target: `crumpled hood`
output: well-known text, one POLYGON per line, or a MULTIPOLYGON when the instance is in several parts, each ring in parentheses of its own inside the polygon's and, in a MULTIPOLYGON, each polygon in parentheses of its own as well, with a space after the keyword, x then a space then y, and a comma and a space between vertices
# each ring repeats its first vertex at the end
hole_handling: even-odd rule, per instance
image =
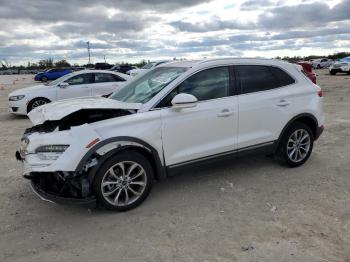
POLYGON ((34 109, 28 114, 29 118, 34 125, 38 125, 43 123, 48 120, 58 120, 62 119, 62 118, 82 109, 115 109, 138 110, 141 108, 142 104, 138 103, 128 103, 122 102, 107 98, 101 97, 82 97, 80 98, 66 99, 44 105, 34 109))

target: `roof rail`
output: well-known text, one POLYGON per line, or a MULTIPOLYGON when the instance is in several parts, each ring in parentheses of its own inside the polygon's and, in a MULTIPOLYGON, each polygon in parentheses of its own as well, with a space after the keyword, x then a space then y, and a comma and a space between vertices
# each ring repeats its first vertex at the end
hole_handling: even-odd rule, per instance
POLYGON ((198 64, 201 64, 209 62, 217 61, 234 60, 255 60, 253 59, 262 60, 273 60, 275 59, 256 57, 240 57, 242 58, 236 57, 224 57, 222 58, 215 58, 205 59, 201 61, 198 62, 198 64))

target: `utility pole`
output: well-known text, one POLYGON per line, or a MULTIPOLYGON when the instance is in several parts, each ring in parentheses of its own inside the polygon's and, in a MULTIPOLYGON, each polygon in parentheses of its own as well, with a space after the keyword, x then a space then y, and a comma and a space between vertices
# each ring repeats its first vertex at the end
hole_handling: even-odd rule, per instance
POLYGON ((90 49, 90 43, 88 40, 86 43, 87 45, 88 53, 89 61, 88 59, 88 64, 91 64, 91 60, 90 49))

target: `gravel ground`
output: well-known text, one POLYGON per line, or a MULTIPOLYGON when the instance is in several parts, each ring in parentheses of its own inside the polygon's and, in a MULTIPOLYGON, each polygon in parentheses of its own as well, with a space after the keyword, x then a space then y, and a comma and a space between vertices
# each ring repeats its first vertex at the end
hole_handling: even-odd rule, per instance
POLYGON ((350 130, 350 76, 344 75, 329 76, 326 70, 318 70, 318 82, 325 92, 326 131, 315 145, 313 155, 305 165, 296 169, 284 168, 266 156, 254 155, 225 162, 219 165, 194 169, 156 184, 149 198, 138 208, 126 213, 114 213, 99 209, 57 205, 41 201, 30 189, 28 183, 21 176, 21 164, 15 160, 14 153, 19 144, 19 140, 25 128, 31 126, 27 118, 11 116, 7 111, 7 95, 11 90, 32 84, 32 76, 0 76, 0 246, 0 261, 190 261, 345 261, 350 262, 350 130))

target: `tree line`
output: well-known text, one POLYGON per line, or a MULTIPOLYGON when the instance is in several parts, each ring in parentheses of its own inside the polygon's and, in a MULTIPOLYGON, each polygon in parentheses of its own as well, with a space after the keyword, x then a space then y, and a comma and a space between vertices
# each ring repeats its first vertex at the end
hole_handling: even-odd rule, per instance
MULTIPOLYGON (((92 68, 95 66, 92 64, 84 64, 86 65, 72 64, 64 59, 63 60, 55 61, 51 58, 47 59, 43 59, 35 63, 28 62, 27 65, 13 66, 6 60, 0 60, 0 69, 4 70, 8 69, 31 70, 43 69, 54 68, 58 68, 81 67, 92 68)), ((278 56, 274 59, 279 59, 288 61, 294 63, 301 60, 308 61, 312 59, 323 58, 327 58, 335 60, 341 59, 350 56, 350 52, 340 52, 325 56, 319 56, 313 55, 307 56, 301 57, 303 56, 298 56, 288 57, 290 56, 280 57, 278 56)), ((139 62, 133 64, 122 62, 118 64, 125 65, 131 65, 141 67, 147 63, 147 60, 144 59, 139 62)))

